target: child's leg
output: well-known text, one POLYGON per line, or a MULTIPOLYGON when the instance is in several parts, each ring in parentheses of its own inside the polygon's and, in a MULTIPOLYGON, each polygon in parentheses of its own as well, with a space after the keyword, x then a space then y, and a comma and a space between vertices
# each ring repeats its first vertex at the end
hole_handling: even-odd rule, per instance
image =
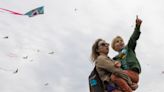
POLYGON ((133 85, 130 85, 130 86, 132 90, 136 90, 138 88, 138 84, 137 84, 139 80, 139 74, 131 70, 124 70, 123 72, 128 75, 131 79, 133 83, 133 85))
POLYGON ((132 92, 132 90, 129 86, 125 80, 112 74, 111 77, 112 82, 116 84, 116 86, 117 84, 119 88, 120 86, 120 89, 124 92, 132 92))
POLYGON ((120 90, 116 89, 111 92, 123 92, 120 90))
POLYGON ((133 83, 138 83, 139 79, 139 74, 138 73, 131 70, 123 70, 124 73, 128 75, 131 79, 133 83))

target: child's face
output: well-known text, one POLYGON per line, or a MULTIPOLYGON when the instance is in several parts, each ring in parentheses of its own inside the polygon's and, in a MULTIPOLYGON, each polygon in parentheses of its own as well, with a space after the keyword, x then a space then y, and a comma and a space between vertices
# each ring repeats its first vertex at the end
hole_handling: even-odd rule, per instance
POLYGON ((117 38, 115 41, 114 48, 116 51, 120 51, 123 47, 124 49, 124 42, 122 38, 117 38))

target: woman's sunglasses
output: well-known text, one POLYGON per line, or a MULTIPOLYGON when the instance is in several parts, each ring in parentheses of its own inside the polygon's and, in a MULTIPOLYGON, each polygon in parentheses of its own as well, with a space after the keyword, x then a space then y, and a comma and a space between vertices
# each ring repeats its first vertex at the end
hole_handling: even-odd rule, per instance
POLYGON ((98 46, 109 46, 109 43, 102 43, 98 46))

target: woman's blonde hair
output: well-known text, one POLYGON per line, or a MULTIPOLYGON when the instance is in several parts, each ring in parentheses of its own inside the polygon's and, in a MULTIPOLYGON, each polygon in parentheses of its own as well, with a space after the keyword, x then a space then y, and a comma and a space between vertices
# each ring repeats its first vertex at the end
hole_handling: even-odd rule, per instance
POLYGON ((122 40, 124 39, 120 36, 116 36, 112 41, 111 46, 113 49, 114 51, 115 49, 115 47, 114 47, 117 39, 122 39, 122 40))
POLYGON ((97 53, 98 47, 98 43, 101 41, 103 41, 103 39, 99 39, 101 38, 97 39, 93 45, 92 44, 92 48, 91 59, 93 63, 99 55, 98 51, 97 53))

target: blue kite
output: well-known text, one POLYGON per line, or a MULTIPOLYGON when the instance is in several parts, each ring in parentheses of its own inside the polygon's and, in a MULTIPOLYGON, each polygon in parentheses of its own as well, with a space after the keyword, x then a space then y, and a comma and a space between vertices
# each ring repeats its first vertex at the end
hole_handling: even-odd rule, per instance
POLYGON ((26 15, 30 17, 32 17, 40 14, 44 14, 44 6, 40 6, 42 7, 39 7, 28 12, 23 15, 26 15))
POLYGON ((40 6, 42 7, 39 7, 27 12, 28 13, 22 14, 24 13, 20 13, 6 9, 2 8, 0 8, 0 12, 13 14, 16 15, 22 15, 20 16, 25 15, 26 15, 30 17, 32 17, 40 14, 44 14, 44 6, 40 6))

